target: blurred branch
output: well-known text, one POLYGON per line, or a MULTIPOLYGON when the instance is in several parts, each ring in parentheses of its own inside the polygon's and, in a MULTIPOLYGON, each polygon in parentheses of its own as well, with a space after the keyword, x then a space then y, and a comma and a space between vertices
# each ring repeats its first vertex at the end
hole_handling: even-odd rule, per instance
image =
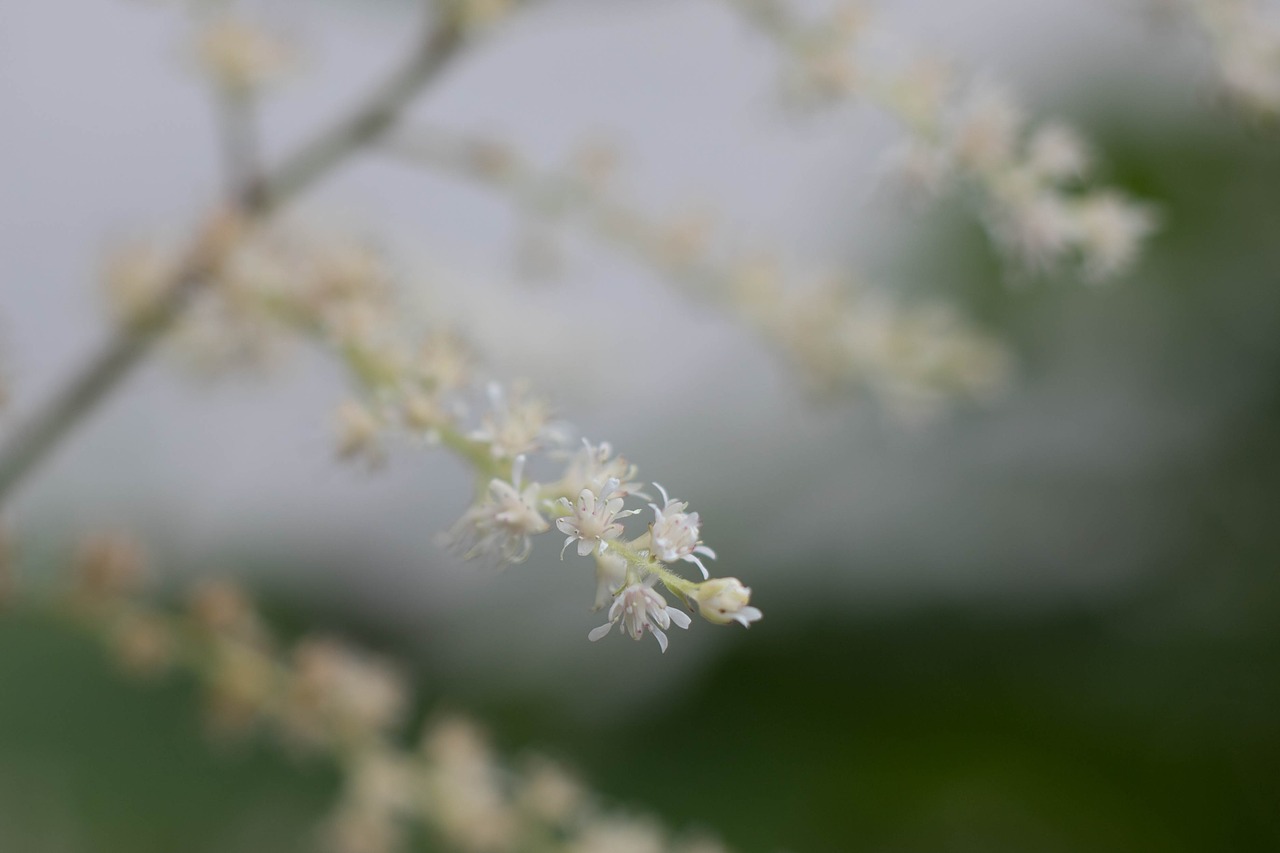
POLYGON ((376 149, 409 163, 457 175, 504 194, 521 213, 554 221, 571 221, 601 243, 658 272, 663 282, 687 299, 711 306, 741 323, 799 373, 810 391, 826 396, 868 389, 902 415, 933 408, 950 397, 984 397, 1000 391, 1007 380, 1008 358, 1002 347, 970 327, 954 312, 942 304, 904 304, 848 276, 796 286, 770 257, 757 248, 724 256, 713 247, 712 221, 708 217, 688 214, 667 219, 649 216, 624 201, 609 183, 617 156, 608 148, 587 148, 569 168, 537 170, 502 143, 439 128, 415 126, 382 138, 376 149))
POLYGON ((6 501, 23 479, 110 390, 133 369, 225 257, 246 225, 273 212, 326 174, 344 158, 388 129, 408 102, 433 79, 466 42, 464 22, 453 14, 431 19, 425 35, 408 61, 355 109, 302 146, 270 174, 252 178, 233 193, 225 208, 213 216, 193 245, 164 295, 145 317, 118 332, 43 408, 15 431, 0 453, 0 506, 6 501))

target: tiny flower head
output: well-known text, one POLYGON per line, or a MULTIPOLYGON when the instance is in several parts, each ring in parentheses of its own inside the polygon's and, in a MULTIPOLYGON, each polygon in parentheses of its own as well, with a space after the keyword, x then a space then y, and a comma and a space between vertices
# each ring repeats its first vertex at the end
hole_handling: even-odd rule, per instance
POLYGON ((229 92, 238 95, 250 94, 277 80, 296 63, 291 48, 278 38, 252 23, 235 17, 226 16, 207 25, 200 34, 196 46, 197 59, 204 70, 214 82, 229 92))
POLYGON ((406 709, 408 698, 406 685, 400 672, 383 659, 368 655, 337 640, 326 637, 313 637, 302 640, 294 650, 294 677, 290 687, 291 710, 302 719, 314 714, 316 724, 322 728, 336 727, 340 730, 360 732, 385 731, 396 724, 406 709))
POLYGON ((1103 280, 1123 272, 1137 257, 1143 240, 1155 230, 1157 223, 1154 213, 1147 207, 1112 191, 1100 191, 1089 195, 1080 200, 1077 213, 1079 224, 1081 248, 1087 273, 1095 280, 1103 280))
POLYGON ((1013 162, 1014 149, 1023 126, 1023 116, 1019 107, 1007 92, 991 84, 979 85, 971 92, 958 117, 956 125, 953 129, 952 148, 957 162, 964 167, 978 173, 994 173, 1013 162))
POLYGON ((401 414, 404 426, 413 434, 421 437, 430 445, 439 443, 443 429, 452 427, 461 413, 461 405, 451 403, 438 393, 415 390, 408 390, 401 399, 401 414))
POLYGON ((1087 171, 1089 164, 1089 151, 1086 143, 1072 127, 1058 123, 1050 123, 1037 128, 1028 141, 1027 159, 1033 172, 1044 180, 1055 183, 1079 178, 1087 171))
POLYGON ((702 555, 715 559, 715 554, 711 549, 702 545, 699 538, 700 520, 697 513, 686 513, 687 503, 670 499, 662 486, 653 483, 663 497, 664 506, 660 508, 655 504, 650 504, 656 516, 650 530, 650 553, 664 562, 672 562, 678 559, 693 563, 699 567, 705 578, 710 575, 698 555, 702 555))
POLYGON ((762 619, 762 612, 757 608, 749 605, 751 590, 735 578, 716 578, 697 585, 695 592, 688 597, 697 605, 700 614, 709 621, 716 624, 727 624, 733 620, 747 627, 750 623, 762 619))
POLYGON ((545 401, 528 394, 522 386, 513 387, 508 394, 496 383, 490 383, 487 389, 491 409, 483 416, 481 427, 468 435, 471 440, 488 444, 492 455, 496 459, 512 458, 532 452, 560 440, 562 430, 552 421, 550 408, 545 401))
POLYGON ((636 640, 640 640, 646 631, 652 633, 665 653, 668 641, 664 630, 674 623, 678 627, 687 629, 691 621, 688 615, 676 609, 667 606, 665 599, 653 589, 654 578, 652 576, 644 581, 631 584, 618 592, 608 613, 608 622, 592 630, 588 636, 591 641, 597 641, 609 633, 613 625, 620 622, 622 630, 636 640))
POLYGON ((607 441, 593 446, 584 438, 582 442, 583 447, 573 454, 559 485, 563 492, 570 495, 577 494, 585 488, 599 493, 610 479, 618 481, 617 493, 622 496, 635 495, 644 498, 649 498, 641 489, 642 484, 635 480, 639 469, 622 457, 613 455, 612 447, 607 441))
POLYGON ((337 452, 340 457, 346 459, 357 458, 362 459, 372 466, 378 465, 385 461, 385 450, 381 442, 382 421, 372 410, 363 404, 352 399, 342 404, 337 413, 339 435, 337 452))
POLYGON ((620 483, 615 477, 606 482, 604 487, 598 494, 589 488, 582 489, 576 501, 571 503, 565 498, 560 498, 560 506, 569 510, 569 514, 557 520, 557 528, 567 536, 562 552, 576 540, 578 554, 583 557, 593 552, 602 554, 607 550, 609 542, 617 538, 624 530, 620 519, 635 515, 639 511, 624 509, 624 499, 618 491, 620 483))
POLYGON ((416 363, 416 368, 422 381, 435 391, 448 391, 460 389, 467 383, 472 363, 472 355, 460 337, 451 333, 445 332, 430 336, 421 348, 416 363))
POLYGON ((139 544, 132 537, 116 534, 104 534, 87 538, 78 548, 74 564, 75 597, 85 603, 94 604, 127 596, 141 585, 145 572, 145 556, 139 544))
POLYGON ((509 563, 518 563, 526 559, 531 549, 530 537, 548 530, 549 526, 537 508, 539 485, 533 482, 522 489, 521 482, 525 458, 521 456, 514 461, 512 482, 495 478, 490 483, 486 498, 470 508, 461 518, 450 535, 452 542, 461 548, 466 559, 484 555, 497 558, 509 563))
POLYGON ((171 664, 175 655, 176 643, 172 630, 163 618, 145 611, 130 611, 116 621, 112 628, 110 638, 113 653, 122 667, 131 674, 142 676, 158 674, 171 664))

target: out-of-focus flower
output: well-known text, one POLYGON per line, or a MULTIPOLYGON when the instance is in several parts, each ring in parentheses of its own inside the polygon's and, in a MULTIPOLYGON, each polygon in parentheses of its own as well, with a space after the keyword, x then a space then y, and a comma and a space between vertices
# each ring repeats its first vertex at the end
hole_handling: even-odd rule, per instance
POLYGON ((664 853, 667 848, 663 832, 660 827, 651 821, 624 817, 611 817, 597 820, 588 824, 570 847, 570 853, 664 853))
POLYGON ((1044 181, 1057 182, 1081 178, 1090 166, 1090 158, 1087 144, 1077 131, 1065 124, 1050 122, 1036 128, 1028 141, 1027 161, 1032 172, 1044 181))
POLYGON ((388 730, 399 722, 407 709, 408 695, 402 675, 386 661, 358 651, 344 643, 329 637, 313 637, 300 642, 293 652, 293 675, 287 696, 289 710, 286 716, 295 732, 321 737, 332 730, 341 736, 369 734, 388 730))
POLYGON ((522 809, 540 820, 553 825, 563 825, 569 823, 586 805, 586 791, 581 782, 556 763, 545 758, 536 758, 531 762, 524 775, 517 793, 517 802, 522 809))
POLYGON ((491 407, 482 417, 481 427, 467 435, 472 441, 488 444, 494 459, 513 459, 517 456, 534 452, 549 444, 559 443, 563 437, 562 429, 552 420, 550 407, 542 399, 532 396, 525 385, 516 385, 506 391, 498 383, 490 383, 486 388, 491 407))
POLYGON ((467 559, 482 556, 514 564, 526 559, 532 547, 530 537, 548 530, 549 524, 538 509, 540 486, 534 482, 522 487, 522 480, 525 457, 519 455, 514 462, 511 482, 495 478, 490 481, 485 498, 467 510, 455 526, 449 537, 467 559))
POLYGON ((340 458, 361 459, 371 466, 376 466, 385 462, 386 451, 382 441, 383 422, 368 406, 350 399, 340 406, 337 413, 339 437, 337 451, 340 458))
POLYGON ((142 548, 133 538, 119 534, 100 534, 87 539, 80 545, 74 560, 74 574, 75 594, 77 601, 92 605, 111 600, 135 591, 142 582, 146 563, 142 548))
POLYGON ((642 484, 638 479, 638 468, 623 457, 614 455, 612 446, 606 441, 593 446, 584 438, 583 447, 571 456, 564 475, 554 489, 565 496, 577 495, 585 488, 597 493, 602 492, 611 479, 618 482, 615 492, 621 496, 635 495, 644 498, 648 497, 642 490, 642 484))
POLYGON ((219 86, 231 93, 240 96, 256 93, 265 86, 279 81, 297 63, 294 51, 282 40, 255 23, 232 15, 225 15, 203 25, 196 41, 196 56, 203 70, 219 86))
POLYGON ((1155 230, 1157 223, 1156 215, 1148 208, 1136 205, 1118 194, 1103 191, 1093 194, 1081 200, 1077 214, 1080 231, 1080 243, 1086 266, 1094 280, 1103 281, 1130 265, 1138 254, 1143 240, 1155 230))
POLYGON ((110 633, 110 643, 113 654, 123 669, 132 674, 142 676, 153 676, 161 673, 171 665, 175 653, 176 643, 169 625, 157 615, 142 611, 130 611, 122 615, 115 623, 110 633))
POLYGON ((448 843, 462 850, 477 853, 496 853, 511 848, 518 827, 515 814, 505 796, 492 753, 480 732, 467 721, 453 718, 438 722, 427 734, 422 745, 430 767, 425 793, 429 799, 424 804, 440 833, 448 843))

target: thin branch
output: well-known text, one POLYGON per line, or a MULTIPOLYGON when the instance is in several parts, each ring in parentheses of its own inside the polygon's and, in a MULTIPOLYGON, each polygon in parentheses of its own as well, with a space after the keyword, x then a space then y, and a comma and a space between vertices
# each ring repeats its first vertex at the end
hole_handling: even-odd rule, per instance
POLYGON ((393 75, 352 113, 299 149, 272 174, 246 187, 240 200, 242 205, 259 213, 268 213, 300 192, 333 167, 350 152, 374 140, 390 128, 408 102, 446 65, 465 43, 465 34, 459 22, 453 17, 446 17, 430 29, 421 46, 406 65, 393 75))
POLYGON ((118 332, 46 405, 14 432, 0 453, 0 507, 27 475, 142 360, 162 333, 172 324, 192 296, 221 265, 244 226, 273 212, 322 177, 348 155, 392 127, 401 110, 426 84, 430 83, 465 43, 465 31, 457 16, 446 14, 433 21, 410 59, 351 113, 333 124, 283 162, 273 173, 253 178, 234 193, 226 211, 214 217, 188 253, 165 294, 143 319, 118 332))

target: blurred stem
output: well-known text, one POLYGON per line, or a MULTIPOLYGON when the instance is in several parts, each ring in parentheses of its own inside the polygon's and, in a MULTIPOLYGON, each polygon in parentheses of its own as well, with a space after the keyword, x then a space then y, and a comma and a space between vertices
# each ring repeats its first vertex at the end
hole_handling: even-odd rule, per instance
MULTIPOLYGON (((267 216, 322 177, 347 156, 391 127, 406 104, 433 79, 466 42, 463 24, 455 15, 433 16, 424 37, 408 61, 349 114, 322 131, 270 173, 251 177, 234 191, 225 211, 214 216, 188 252, 164 295, 141 320, 121 330, 32 417, 16 429, 0 452, 0 508, 11 496, 26 476, 138 365, 164 331, 170 327, 196 291, 210 279, 232 249, 246 226, 267 216)), ((429 16, 436 4, 427 2, 429 16)))

